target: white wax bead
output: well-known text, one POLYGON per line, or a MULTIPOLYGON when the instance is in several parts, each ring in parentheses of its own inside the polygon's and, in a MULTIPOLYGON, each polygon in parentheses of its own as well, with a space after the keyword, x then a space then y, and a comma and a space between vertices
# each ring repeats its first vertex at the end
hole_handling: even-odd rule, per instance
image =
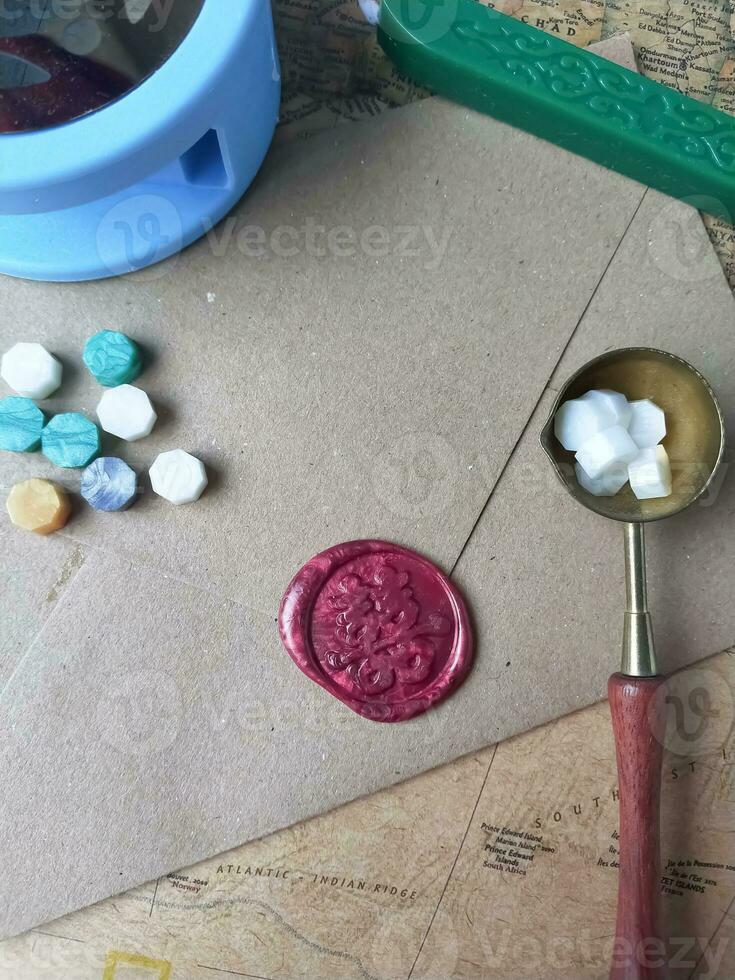
POLYGON ((576 454, 576 458, 589 477, 596 479, 606 471, 617 468, 621 465, 626 465, 634 460, 640 451, 623 426, 616 425, 595 434, 588 439, 576 454))
POLYGON ((631 402, 632 417, 629 427, 629 433, 640 449, 653 447, 659 444, 666 435, 666 427, 665 414, 655 403, 648 399, 631 402))
POLYGON ((0 374, 9 386, 19 395, 33 399, 42 400, 49 397, 60 386, 62 377, 62 364, 40 344, 19 342, 3 355, 0 367, 0 374))
POLYGON ((557 411, 555 417, 555 435, 565 449, 576 452, 592 436, 598 432, 616 424, 617 419, 611 405, 605 399, 591 399, 589 391, 585 396, 565 402, 557 411))
POLYGON ((579 463, 575 463, 575 471, 579 484, 591 494, 595 496, 615 496, 628 481, 628 469, 625 464, 605 472, 596 479, 590 478, 579 463))
POLYGON ((162 453, 157 458, 149 470, 153 491, 173 504, 183 504, 195 501, 200 497, 208 483, 205 467, 199 459, 182 450, 178 449, 162 453))
POLYGON ((584 395, 582 400, 590 400, 604 406, 612 416, 613 420, 610 424, 620 425, 624 428, 628 428, 632 415, 631 405, 624 394, 606 389, 593 389, 584 395))
POLYGON ((370 25, 375 26, 378 24, 380 15, 380 3, 376 0, 359 0, 359 5, 365 19, 370 25))
POLYGON ((97 413, 101 426, 105 431, 128 441, 135 441, 149 435, 157 419, 156 413, 147 394, 140 389, 128 384, 124 384, 105 391, 97 407, 97 413))
POLYGON ((630 463, 628 470, 630 485, 636 497, 641 500, 659 498, 669 496, 672 492, 672 476, 669 458, 663 446, 658 445, 654 447, 648 447, 641 450, 635 460, 630 463))

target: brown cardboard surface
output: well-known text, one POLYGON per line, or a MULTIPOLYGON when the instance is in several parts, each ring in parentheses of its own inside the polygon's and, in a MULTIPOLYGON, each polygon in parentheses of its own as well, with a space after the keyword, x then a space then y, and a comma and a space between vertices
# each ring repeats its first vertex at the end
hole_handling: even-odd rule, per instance
POLYGON ((0 526, 0 597, 0 692, 25 654, 33 637, 38 633, 83 561, 83 552, 80 547, 59 537, 45 541, 20 534, 4 520, 0 526))
POLYGON ((14 896, 5 915, 12 931, 149 879, 152 868, 172 869, 203 855, 209 855, 407 777, 448 757, 448 728, 457 722, 454 712, 434 713, 422 725, 366 725, 301 677, 281 651, 273 620, 250 615, 245 609, 147 569, 95 553, 88 557, 63 606, 39 637, 14 679, 4 718, 8 733, 0 753, 7 798, 3 818, 2 893, 14 896), (58 872, 39 889, 36 862, 18 840, 35 840, 58 872), (29 745, 44 746, 31 767, 28 762, 29 745))
MULTIPOLYGON (((608 675, 619 668, 624 600, 624 570, 621 526, 596 516, 575 502, 557 481, 537 441, 559 385, 589 359, 611 348, 638 345, 664 348, 689 360, 711 380, 722 405, 730 437, 726 458, 713 490, 686 513, 647 527, 649 590, 660 665, 666 673, 735 644, 735 610, 732 603, 732 568, 735 561, 735 482, 731 469, 732 434, 735 430, 735 325, 733 301, 712 248, 707 248, 701 221, 677 203, 650 190, 599 287, 515 453, 453 574, 478 616, 478 639, 495 691, 482 727, 488 741, 531 727, 603 697, 608 675), (676 234, 684 227, 691 233, 686 240, 676 234)), ((457 694, 458 701, 473 699, 472 682, 457 694)))
MULTIPOLYGON (((562 370, 608 346, 656 339, 707 369, 707 351, 716 352, 727 407, 732 406, 732 299, 720 272, 711 276, 705 255, 692 282, 685 256, 707 244, 700 224, 684 250, 667 257, 668 222, 683 223, 692 212, 650 193, 638 212, 642 188, 463 109, 430 102, 277 155, 239 211, 239 224, 301 228, 308 219, 335 226, 453 227, 441 268, 427 270, 428 253, 410 258, 300 254, 248 260, 236 249, 217 256, 206 243, 148 276, 78 288, 0 282, 5 308, 3 347, 42 323, 49 348, 76 362, 84 339, 94 328, 115 325, 140 338, 155 357, 140 381, 160 408, 161 425, 149 439, 122 449, 130 462, 150 463, 158 451, 179 445, 203 456, 212 471, 212 486, 198 504, 175 509, 149 494, 128 514, 105 516, 82 511, 64 534, 85 543, 90 552, 4 692, 0 771, 8 790, 0 828, 2 935, 9 934, 379 788, 600 697, 603 679, 618 656, 621 572, 616 532, 568 505, 541 460, 534 435, 550 394, 516 446, 564 346, 574 336, 562 370), (418 548, 449 567, 455 562, 505 464, 509 464, 459 563, 458 576, 473 607, 479 641, 475 671, 457 695, 437 710, 399 727, 362 721, 299 674, 280 647, 274 622, 280 593, 294 569, 318 549, 342 539, 378 534, 418 548), (37 854, 55 874, 39 876, 37 854), (654 258, 647 242, 662 239, 654 258)), ((719 581, 706 569, 693 615, 693 658, 735 632, 719 581)), ((57 402, 92 409, 100 391, 79 372, 57 402)), ((2 459, 7 481, 47 470, 38 457, 2 459)), ((727 516, 719 505, 710 516, 722 539, 727 516)), ((699 562, 713 562, 711 538, 703 541, 699 562)))
MULTIPOLYGON (((451 566, 643 193, 642 187, 469 111, 434 100, 275 152, 234 216, 178 259, 135 277, 93 284, 63 286, 0 281, 0 302, 7 313, 0 325, 0 347, 37 335, 76 372, 51 403, 93 412, 102 392, 79 363, 84 340, 102 326, 120 328, 146 344, 152 362, 137 383, 149 393, 160 415, 150 438, 129 446, 107 438, 105 446, 145 470, 161 450, 180 447, 201 456, 210 469, 211 486, 197 506, 177 510, 148 492, 133 513, 113 516, 82 510, 67 532, 78 541, 130 554, 269 614, 295 569, 314 552, 347 538, 376 536, 406 542, 451 566), (487 459, 483 470, 471 465, 479 449, 487 459), (363 243, 348 256, 350 234, 363 243)), ((32 473, 53 476, 74 487, 77 475, 61 472, 35 456, 3 461, 7 483, 32 473)))

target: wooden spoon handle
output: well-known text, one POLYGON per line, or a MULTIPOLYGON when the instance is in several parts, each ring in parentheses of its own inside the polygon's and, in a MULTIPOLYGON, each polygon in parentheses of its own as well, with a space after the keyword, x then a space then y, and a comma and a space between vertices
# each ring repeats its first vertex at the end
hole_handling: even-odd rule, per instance
POLYGON ((608 691, 616 748, 619 788, 620 833, 619 886, 615 950, 610 974, 611 980, 661 980, 668 977, 665 949, 661 936, 658 913, 660 890, 660 786, 665 729, 664 698, 655 696, 665 679, 661 677, 632 677, 617 673, 609 679, 608 691))

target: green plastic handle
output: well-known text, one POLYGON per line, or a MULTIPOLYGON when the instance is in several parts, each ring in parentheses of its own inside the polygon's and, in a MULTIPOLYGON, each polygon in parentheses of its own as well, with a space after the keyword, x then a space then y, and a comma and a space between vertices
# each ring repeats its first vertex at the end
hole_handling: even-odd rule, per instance
POLYGON ((402 73, 435 92, 525 130, 730 222, 735 216, 735 118, 564 41, 471 0, 382 0, 378 34, 380 45, 402 73))

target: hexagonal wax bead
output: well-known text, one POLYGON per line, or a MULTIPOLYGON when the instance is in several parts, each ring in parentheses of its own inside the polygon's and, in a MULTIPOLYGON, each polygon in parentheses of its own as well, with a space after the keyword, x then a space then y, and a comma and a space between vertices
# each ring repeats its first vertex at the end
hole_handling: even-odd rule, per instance
POLYGON ((617 424, 617 416, 608 399, 591 397, 594 393, 588 392, 582 397, 566 401, 556 412, 554 426, 555 435, 565 449, 575 452, 591 437, 601 431, 617 424))
POLYGON ((63 527, 67 522, 71 512, 70 502, 64 489, 56 484, 45 479, 33 478, 14 485, 11 490, 6 502, 6 506, 13 524, 23 529, 42 535, 53 533, 63 527))
POLYGON ((28 398, 16 396, 10 396, 0 400, 0 449, 15 452, 30 452, 40 448, 42 432, 45 422, 44 413, 28 398))
POLYGON ((631 487, 636 497, 641 500, 658 498, 669 496, 672 492, 672 474, 669 458, 663 446, 658 445, 640 450, 639 454, 634 461, 629 464, 628 473, 631 487))
POLYGON ((622 465, 626 465, 633 461, 640 451, 626 430, 621 426, 617 425, 601 431, 590 437, 576 453, 576 459, 590 479, 596 479, 608 470, 617 469, 622 465))
POLYGON ((0 363, 0 374, 9 386, 19 395, 33 399, 42 400, 50 396, 61 385, 62 373, 62 364, 40 344, 21 342, 16 344, 4 354, 0 363))
POLYGON ((664 411, 649 399, 642 399, 631 403, 632 415, 628 430, 635 443, 642 449, 656 446, 666 437, 666 424, 664 411))
POLYGON ((81 495, 90 506, 99 511, 111 512, 123 510, 132 505, 136 499, 137 487, 137 475, 122 459, 114 457, 99 457, 86 467, 81 476, 81 495))
POLYGON ((75 468, 87 466, 100 450, 100 434, 97 426, 80 413, 63 413, 53 417, 43 430, 42 437, 42 451, 51 462, 63 468, 75 468))
POLYGON ((149 469, 153 491, 173 504, 183 504, 196 501, 201 495, 208 483, 204 465, 200 460, 185 451, 178 449, 160 454, 149 469))
POLYGON ((84 346, 83 359, 85 364, 98 383, 106 387, 114 387, 134 381, 142 372, 142 359, 139 347, 133 340, 121 332, 109 330, 104 330, 90 337, 84 346))
POLYGON ((589 477, 578 461, 575 465, 576 476, 580 485, 591 494, 595 496, 615 496, 628 481, 628 467, 624 464, 604 472, 598 477, 594 479, 589 477))
POLYGON ((587 392, 581 399, 596 402, 610 412, 614 420, 611 424, 620 425, 626 429, 629 425, 632 415, 631 404, 624 394, 609 389, 594 389, 587 392))
POLYGON ((97 407, 97 415, 103 430, 128 441, 134 441, 149 435, 157 419, 156 413, 147 394, 140 389, 128 384, 124 384, 106 391, 97 407))

